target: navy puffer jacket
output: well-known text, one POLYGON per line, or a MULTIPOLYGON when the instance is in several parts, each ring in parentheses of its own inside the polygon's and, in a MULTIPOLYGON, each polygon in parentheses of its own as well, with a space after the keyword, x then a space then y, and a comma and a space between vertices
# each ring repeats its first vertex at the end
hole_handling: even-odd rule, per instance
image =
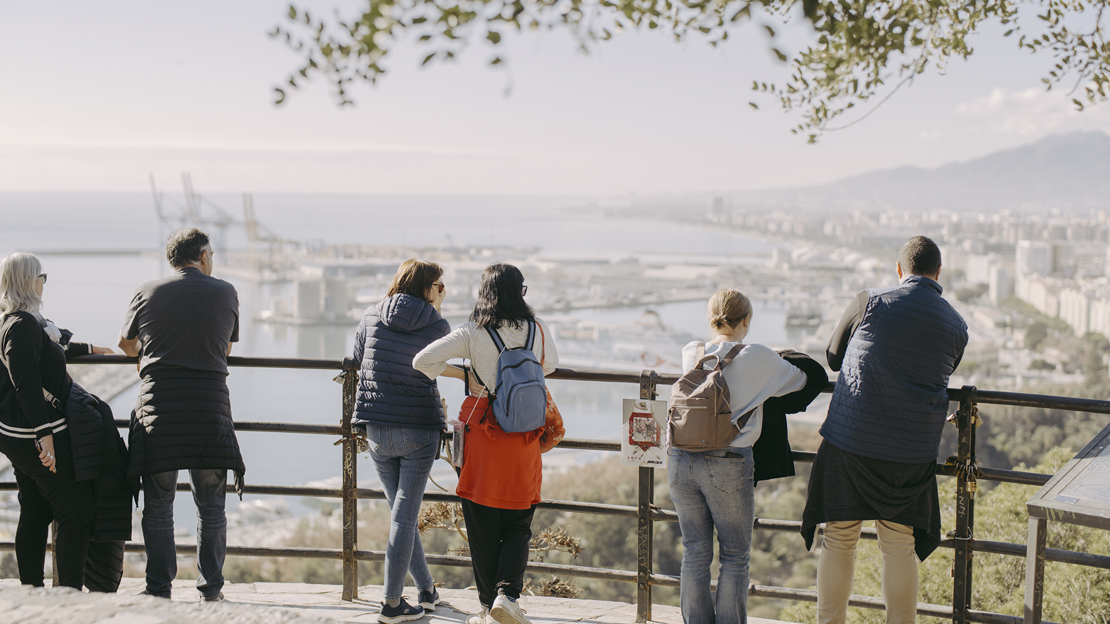
POLYGON ((375 306, 367 308, 356 335, 353 358, 361 364, 353 423, 370 424, 419 428, 443 428, 445 417, 436 382, 411 367, 414 356, 432 342, 448 334, 451 328, 448 323, 427 301, 405 294, 398 294, 384 300, 375 306))
POLYGON ((850 339, 826 418, 820 430, 825 440, 842 450, 865 457, 900 463, 923 463, 935 461, 949 403, 947 388, 950 376, 960 360, 968 340, 967 325, 959 314, 942 296, 939 284, 926 277, 912 275, 898 286, 868 291, 869 297, 861 322, 850 339))

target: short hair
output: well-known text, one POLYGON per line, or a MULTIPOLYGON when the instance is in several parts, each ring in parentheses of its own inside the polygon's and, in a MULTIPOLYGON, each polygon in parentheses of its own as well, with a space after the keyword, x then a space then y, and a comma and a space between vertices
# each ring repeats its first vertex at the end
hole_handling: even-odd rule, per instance
POLYGON ((941 254, 939 248, 934 241, 924 236, 915 236, 907 241, 901 248, 898 262, 903 274, 908 273, 923 276, 932 276, 937 274, 941 267, 941 254))
POLYGON ((387 297, 392 297, 399 294, 406 294, 423 300, 427 289, 438 279, 443 275, 443 269, 439 264, 413 259, 409 259, 400 265, 394 276, 387 293, 387 297))
POLYGON ((0 263, 0 317, 19 311, 25 311, 34 314, 38 314, 42 303, 41 297, 35 292, 35 282, 42 273, 42 266, 37 257, 30 253, 16 252, 4 258, 0 263))
POLYGON ((196 228, 185 228, 175 231, 170 235, 167 243, 166 252, 167 259, 172 267, 180 268, 201 262, 204 249, 210 245, 210 237, 203 231, 196 228))
POLYGON ((752 314, 752 308, 749 298, 739 291, 734 289, 719 289, 709 300, 707 311, 708 323, 716 330, 735 327, 752 314))
POLYGON ((495 263, 488 266, 483 272, 476 304, 470 318, 478 328, 491 327, 495 329, 505 324, 517 328, 522 327, 526 321, 534 320, 535 316, 533 309, 525 302, 522 294, 524 278, 520 270, 513 265, 502 263, 495 263))

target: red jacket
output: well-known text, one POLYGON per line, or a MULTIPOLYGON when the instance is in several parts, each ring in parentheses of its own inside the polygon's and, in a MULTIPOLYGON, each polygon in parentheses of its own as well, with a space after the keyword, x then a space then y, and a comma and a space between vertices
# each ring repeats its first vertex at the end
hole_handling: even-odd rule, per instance
POLYGON ((464 460, 456 492, 460 497, 484 506, 502 509, 527 509, 540 501, 542 470, 540 439, 543 429, 520 433, 506 433, 497 424, 488 399, 467 396, 461 408, 459 420, 467 425, 464 444, 464 460))

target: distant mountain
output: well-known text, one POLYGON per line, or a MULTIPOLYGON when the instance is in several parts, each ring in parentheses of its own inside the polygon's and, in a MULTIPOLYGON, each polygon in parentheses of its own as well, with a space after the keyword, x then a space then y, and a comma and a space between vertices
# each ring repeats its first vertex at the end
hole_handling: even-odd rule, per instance
POLYGON ((842 207, 971 208, 991 210, 1007 209, 1034 210, 1052 207, 1095 207, 1110 208, 1110 136, 1098 130, 1051 136, 1031 144, 997 152, 970 161, 953 163, 936 168, 902 167, 854 176, 827 185, 782 191, 803 205, 821 201, 842 207))

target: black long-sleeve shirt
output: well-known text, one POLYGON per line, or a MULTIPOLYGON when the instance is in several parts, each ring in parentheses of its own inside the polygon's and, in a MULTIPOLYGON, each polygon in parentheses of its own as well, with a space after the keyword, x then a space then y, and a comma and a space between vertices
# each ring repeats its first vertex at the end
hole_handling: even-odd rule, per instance
POLYGON ((46 403, 43 393, 44 388, 64 402, 68 394, 70 381, 66 371, 67 356, 85 355, 92 351, 90 345, 83 343, 69 343, 66 349, 51 340, 35 316, 30 313, 21 311, 5 315, 0 323, 0 435, 36 440, 66 428, 64 417, 46 403))

